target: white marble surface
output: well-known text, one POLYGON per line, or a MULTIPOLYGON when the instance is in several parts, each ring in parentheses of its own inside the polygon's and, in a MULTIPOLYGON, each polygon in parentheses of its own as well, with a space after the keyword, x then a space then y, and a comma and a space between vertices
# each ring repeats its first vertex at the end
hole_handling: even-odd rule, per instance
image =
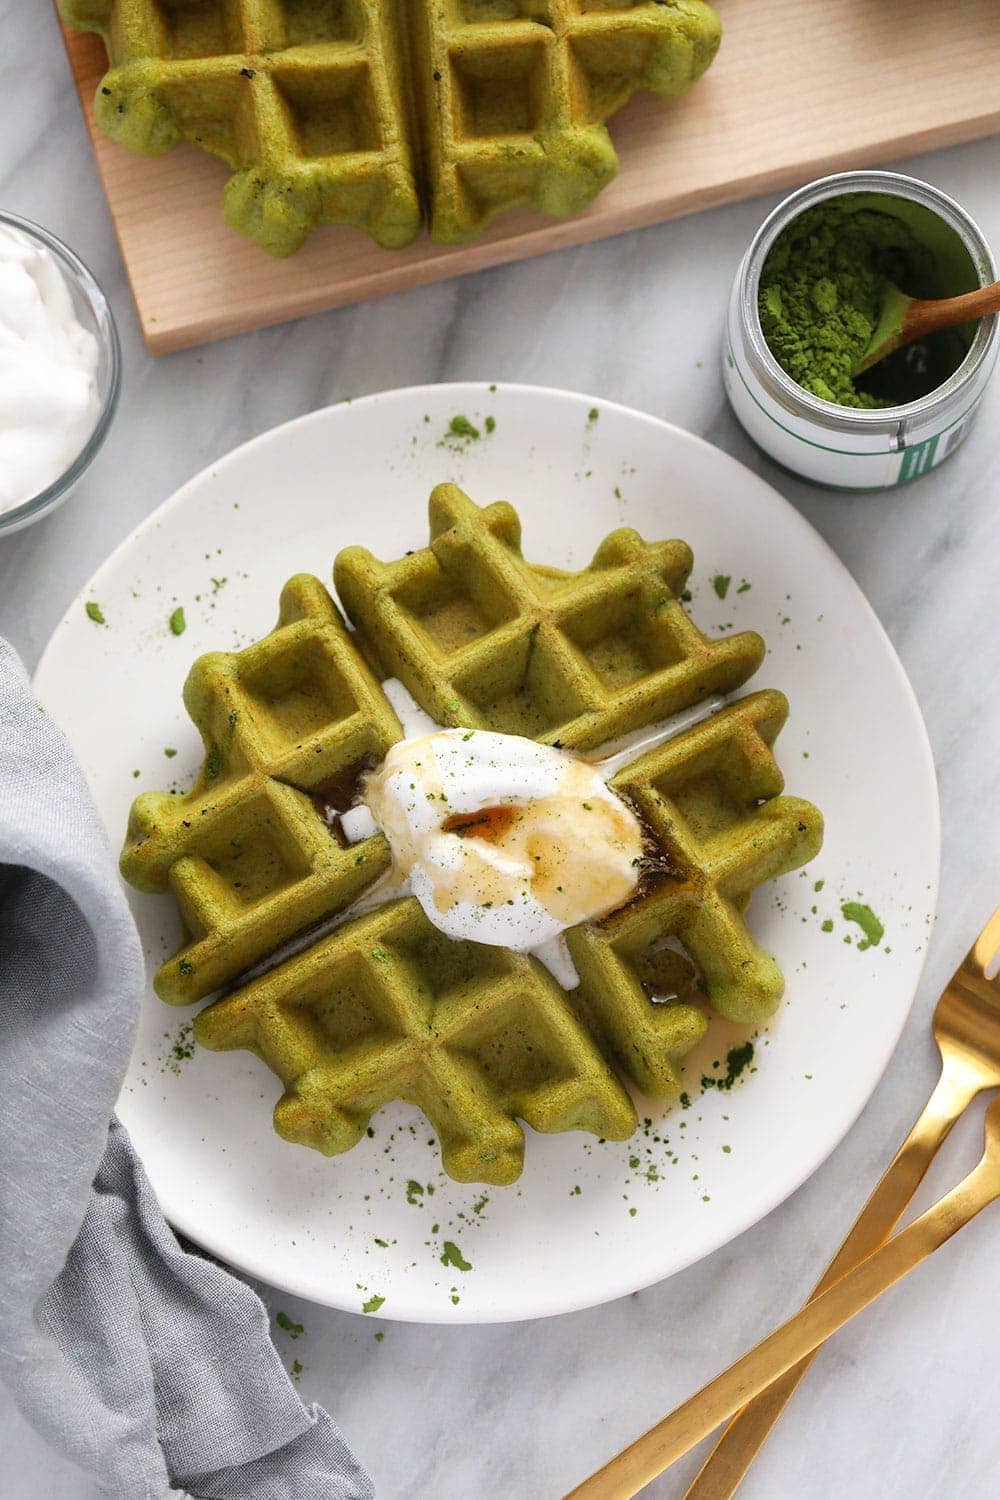
MULTIPOLYGON (((771 201, 759 201, 154 362, 145 355, 49 6, 0 0, 0 205, 45 223, 79 250, 111 295, 125 344, 125 391, 116 429, 80 492, 64 511, 0 545, 0 626, 32 666, 67 602, 114 545, 188 475, 257 431, 343 396, 419 381, 488 377, 572 387, 647 409, 705 436, 771 479, 825 535, 860 581, 901 653, 926 716, 940 777, 944 846, 940 910, 925 978, 901 1046, 864 1116, 832 1158, 787 1204, 727 1248, 657 1288, 591 1311, 536 1324, 454 1329, 387 1324, 380 1343, 371 1319, 331 1312, 261 1289, 268 1303, 306 1325, 295 1344, 277 1334, 283 1355, 302 1361, 301 1393, 330 1407, 374 1475, 382 1498, 526 1500, 557 1495, 772 1328, 806 1291, 929 1091, 936 1065, 927 1021, 939 989, 1000 892, 1000 696, 1000 485, 995 464, 1000 382, 994 385, 979 429, 943 470, 893 495, 852 498, 818 492, 779 473, 750 447, 727 410, 716 367, 725 295, 739 255, 771 201)), ((996 1493, 1000 1462, 995 1345, 1000 1331, 995 1290, 1000 1258, 994 1210, 832 1342, 741 1492, 809 1500, 984 1496, 996 1493)), ((98 1489, 45 1450, 0 1392, 3 1500, 92 1500, 98 1489)), ((960 198, 1000 247, 1000 143, 991 141, 906 163, 960 198)), ((963 1122, 920 1197, 926 1203, 976 1157, 980 1116, 963 1122)), ((681 1495, 692 1459, 648 1489, 652 1497, 681 1495)))

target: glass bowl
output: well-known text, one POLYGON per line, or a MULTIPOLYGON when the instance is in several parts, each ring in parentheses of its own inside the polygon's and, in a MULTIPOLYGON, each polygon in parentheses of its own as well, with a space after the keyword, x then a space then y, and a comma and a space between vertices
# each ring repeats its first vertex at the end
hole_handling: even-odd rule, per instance
POLYGON ((100 287, 84 263, 64 244, 47 230, 14 214, 0 211, 0 224, 20 233, 51 253, 66 281, 77 318, 96 338, 99 350, 97 376, 98 412, 90 436, 62 474, 39 493, 0 513, 0 536, 18 531, 48 514, 66 500, 98 452, 110 428, 118 402, 121 374, 121 356, 118 334, 109 305, 100 287))

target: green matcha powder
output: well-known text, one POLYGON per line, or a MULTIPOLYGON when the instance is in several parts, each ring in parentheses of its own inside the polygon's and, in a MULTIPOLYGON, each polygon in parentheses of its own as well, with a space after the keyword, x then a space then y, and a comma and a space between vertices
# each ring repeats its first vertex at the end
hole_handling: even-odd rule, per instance
MULTIPOLYGON (((879 408, 910 400, 939 384, 952 370, 940 370, 940 357, 927 359, 927 350, 898 351, 873 380, 869 371, 861 388, 850 373, 867 348, 878 320, 887 283, 891 282, 911 296, 930 295, 934 269, 932 254, 906 225, 889 213, 855 209, 835 199, 807 210, 784 229, 769 252, 760 279, 758 304, 761 325, 767 344, 783 369, 803 388, 825 401, 853 408, 879 408)), ((950 354, 946 360, 954 369, 958 361, 950 354)))

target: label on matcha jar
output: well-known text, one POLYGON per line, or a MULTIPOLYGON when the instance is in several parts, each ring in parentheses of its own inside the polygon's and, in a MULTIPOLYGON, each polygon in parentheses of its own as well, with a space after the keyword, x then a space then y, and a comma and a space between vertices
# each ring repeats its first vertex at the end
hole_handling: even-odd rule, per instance
POLYGON ((893 486, 920 477, 952 454, 969 430, 981 396, 981 387, 955 417, 942 424, 939 417, 912 423, 902 444, 894 440, 896 424, 861 432, 826 430, 813 419, 790 411, 758 383, 748 361, 733 312, 730 321, 731 341, 724 350, 723 369, 724 386, 736 416, 752 440, 779 464, 790 471, 822 485, 845 490, 869 490, 893 486))

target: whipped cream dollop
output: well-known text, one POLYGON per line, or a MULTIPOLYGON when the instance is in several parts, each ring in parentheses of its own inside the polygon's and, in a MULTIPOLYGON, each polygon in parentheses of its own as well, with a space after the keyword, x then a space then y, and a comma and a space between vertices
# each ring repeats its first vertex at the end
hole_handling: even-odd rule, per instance
POLYGON ((97 382, 99 350, 95 336, 78 321, 67 282, 52 253, 15 228, 0 224, 0 514, 37 495, 59 478, 83 447, 95 427, 99 409, 97 382))
POLYGON ((429 919, 449 936, 525 951, 534 950, 580 922, 604 915, 625 903, 637 889, 643 860, 643 831, 633 811, 607 787, 597 768, 567 753, 518 736, 476 730, 447 729, 408 738, 395 745, 365 783, 364 802, 389 841, 397 877, 407 880, 429 919))

